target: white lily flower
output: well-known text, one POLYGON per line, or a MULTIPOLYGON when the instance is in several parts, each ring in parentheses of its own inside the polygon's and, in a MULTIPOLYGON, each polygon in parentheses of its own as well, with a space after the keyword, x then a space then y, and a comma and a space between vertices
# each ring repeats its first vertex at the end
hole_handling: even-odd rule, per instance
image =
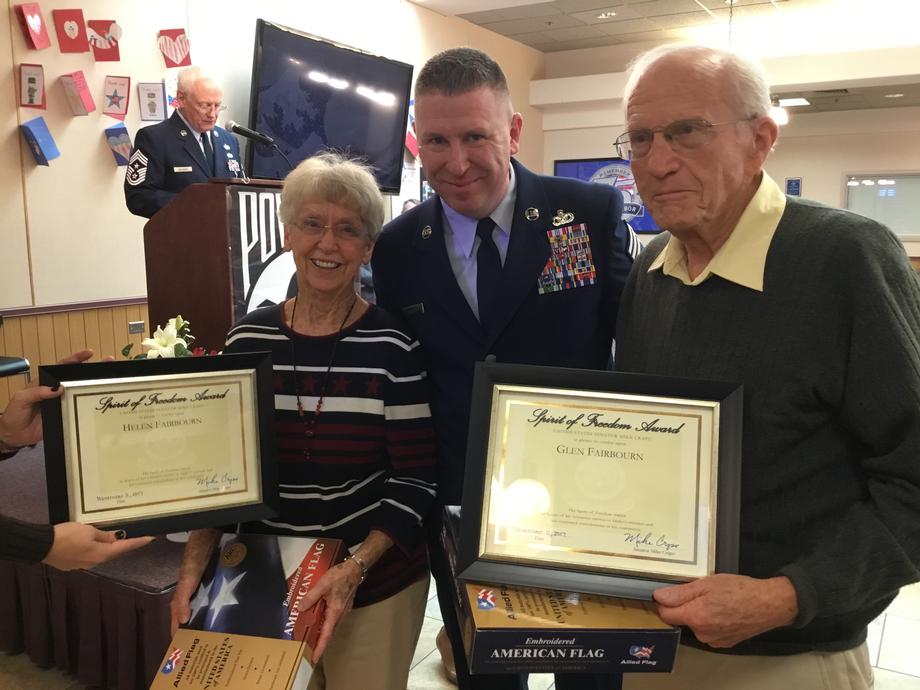
POLYGON ((170 358, 175 356, 175 346, 180 343, 183 347, 187 347, 187 342, 183 339, 178 337, 174 319, 164 328, 158 327, 151 338, 144 339, 141 344, 144 348, 148 348, 147 358, 157 358, 159 357, 170 358))

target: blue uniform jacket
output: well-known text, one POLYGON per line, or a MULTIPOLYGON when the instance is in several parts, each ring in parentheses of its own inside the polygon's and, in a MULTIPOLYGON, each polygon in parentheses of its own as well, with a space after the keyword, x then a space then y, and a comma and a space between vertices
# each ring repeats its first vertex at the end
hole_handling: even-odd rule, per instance
POLYGON ((622 196, 614 187, 534 174, 512 159, 517 182, 515 209, 500 293, 495 295, 499 316, 491 332, 484 331, 457 284, 446 250, 440 199, 432 198, 388 223, 376 244, 372 262, 378 304, 405 317, 421 344, 423 360, 429 376, 433 417, 437 434, 439 498, 443 504, 459 504, 462 491, 474 365, 491 353, 499 362, 604 369, 608 364, 621 292, 639 247, 637 237, 622 223, 622 196), (582 244, 560 243, 558 236, 564 228, 572 228, 570 238, 587 237, 595 275, 593 283, 577 285, 551 277, 580 251, 582 244))
POLYGON ((241 177, 242 171, 238 141, 228 131, 220 127, 215 127, 210 134, 214 153, 214 175, 209 174, 201 148, 194 135, 176 112, 168 120, 140 129, 137 134, 134 148, 127 168, 124 185, 126 203, 131 212, 140 216, 151 217, 190 184, 206 182, 212 177, 220 178, 241 177))

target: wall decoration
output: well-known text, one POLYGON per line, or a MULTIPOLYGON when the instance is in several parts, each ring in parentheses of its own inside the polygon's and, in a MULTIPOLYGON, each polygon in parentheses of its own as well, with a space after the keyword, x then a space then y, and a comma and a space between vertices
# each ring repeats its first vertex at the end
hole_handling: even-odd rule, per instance
POLYGON ((20 129, 24 138, 30 149, 38 165, 49 166, 50 161, 60 156, 60 152, 56 145, 43 117, 39 116, 21 124, 20 129))
POLYGON ((166 119, 166 100, 165 87, 163 82, 157 82, 149 83, 141 82, 137 84, 138 100, 138 105, 140 113, 140 117, 142 121, 161 121, 166 119))
POLYGON ((24 107, 46 109, 45 85, 43 65, 34 64, 26 64, 24 63, 20 65, 20 106, 24 107))
POLYGON ((113 20, 88 20, 87 25, 87 35, 96 62, 107 61, 120 61, 119 45, 123 32, 121 27, 113 20))
POLYGON ((554 175, 560 177, 568 177, 611 186, 619 190, 623 194, 624 206, 622 217, 636 233, 656 233, 661 230, 646 208, 637 190, 629 161, 621 158, 594 158, 592 159, 578 159, 556 160, 554 164, 554 175))
POLYGON ((102 113, 123 121, 127 113, 128 105, 130 97, 130 77, 124 76, 106 76, 103 89, 104 99, 102 113))
POLYGON ((89 47, 84 17, 81 9, 57 9, 52 11, 52 15, 59 46, 60 53, 83 53, 89 51, 89 47))
POLYGON ((165 62, 167 68, 187 66, 191 65, 190 47, 190 43, 185 29, 164 29, 159 31, 158 36, 158 46, 164 58, 165 62))
POLYGON ((167 96, 167 117, 171 117, 176 107, 175 101, 178 88, 178 80, 177 73, 173 72, 165 77, 164 82, 165 89, 167 96))
POLYGON ((106 128, 104 134, 106 142, 113 154, 117 166, 127 166, 132 147, 132 143, 126 127, 123 123, 106 128))
POLYGON ((43 49, 50 46, 50 40, 40 7, 39 3, 26 3, 24 4, 16 5, 15 8, 26 42, 30 48, 37 49, 43 49))
POLYGON ((79 70, 74 72, 61 75, 60 79, 65 91, 71 110, 74 115, 85 115, 96 110, 96 106, 88 85, 82 70, 79 70))

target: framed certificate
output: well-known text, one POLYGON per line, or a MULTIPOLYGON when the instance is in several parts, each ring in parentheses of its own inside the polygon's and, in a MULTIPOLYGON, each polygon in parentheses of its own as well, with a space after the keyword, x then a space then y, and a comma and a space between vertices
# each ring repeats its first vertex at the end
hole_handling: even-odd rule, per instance
POLYGON ((535 366, 479 363, 475 375, 466 467, 458 572, 461 579, 647 599, 655 588, 720 572, 737 572, 740 479, 742 391, 738 384, 535 366))
POLYGON ((122 528, 131 536, 164 533, 261 519, 278 514, 278 487, 275 461, 270 357, 268 353, 124 361, 39 367, 42 385, 64 385, 64 396, 42 402, 50 522, 75 521, 109 529, 122 528))

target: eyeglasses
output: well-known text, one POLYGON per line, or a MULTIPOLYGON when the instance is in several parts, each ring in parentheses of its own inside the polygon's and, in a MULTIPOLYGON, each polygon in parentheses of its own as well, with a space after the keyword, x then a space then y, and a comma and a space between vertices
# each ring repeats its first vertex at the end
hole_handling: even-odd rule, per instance
POLYGON ((296 227, 298 227, 302 232, 311 237, 318 238, 323 236, 327 230, 331 230, 335 238, 340 241, 347 242, 359 242, 365 240, 368 235, 364 229, 355 225, 348 223, 342 223, 332 226, 325 225, 322 221, 316 218, 307 218, 299 223, 291 223, 296 227))
POLYGON ((631 152, 631 158, 635 159, 644 157, 650 152, 655 134, 660 132, 673 149, 695 149, 704 145, 711 138, 711 130, 715 127, 749 121, 756 119, 757 115, 725 122, 713 123, 700 119, 693 119, 676 121, 662 127, 631 130, 623 133, 614 142, 619 156, 625 159, 624 148, 626 153, 631 152))
POLYGON ((198 103, 193 106, 198 112, 205 115, 209 114, 213 111, 218 114, 227 110, 227 106, 220 103, 198 103))

